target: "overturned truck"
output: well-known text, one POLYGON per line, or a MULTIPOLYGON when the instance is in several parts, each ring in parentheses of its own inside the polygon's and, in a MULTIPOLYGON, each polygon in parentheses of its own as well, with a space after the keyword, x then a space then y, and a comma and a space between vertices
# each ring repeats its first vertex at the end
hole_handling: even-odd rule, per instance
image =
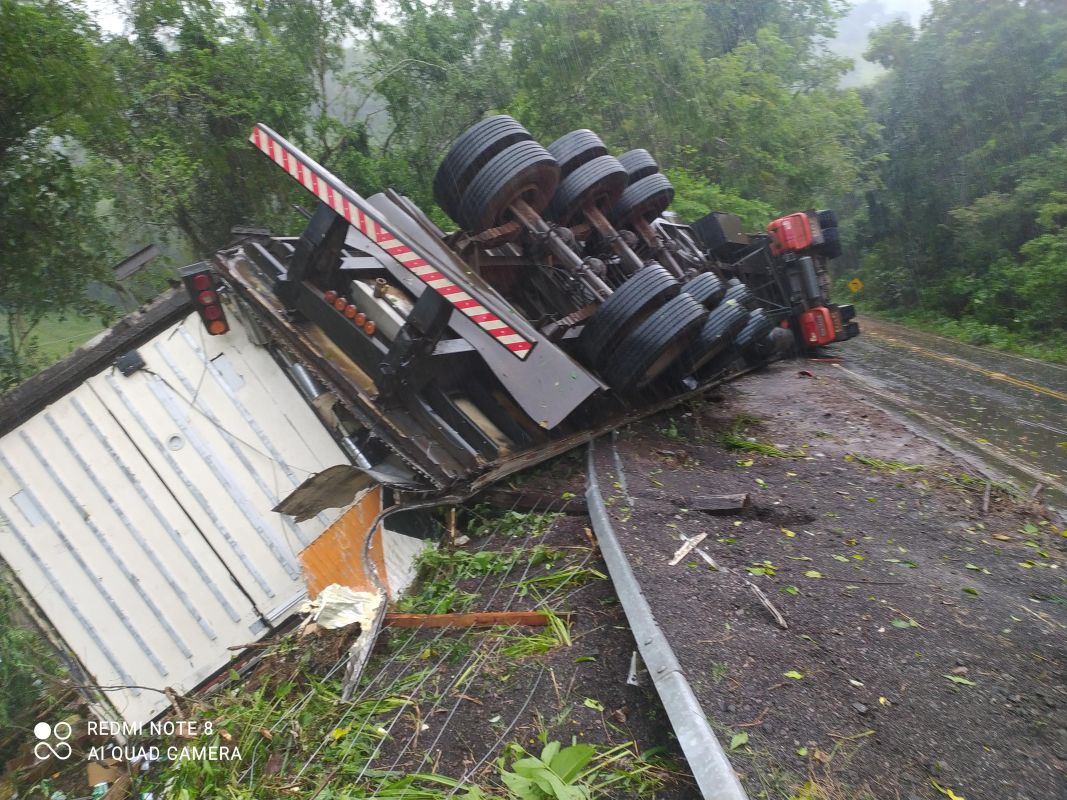
POLYGON ((625 421, 669 405, 733 373, 858 334, 851 307, 830 303, 828 261, 841 253, 833 211, 795 213, 770 223, 765 233, 747 234, 733 215, 713 212, 687 226, 668 211, 674 190, 647 150, 633 150, 614 158, 593 131, 577 130, 544 147, 509 116, 494 116, 477 123, 454 142, 434 178, 434 198, 459 228, 447 233, 407 198, 391 190, 364 198, 265 125, 255 127, 250 141, 318 199, 318 206, 300 237, 252 236, 183 272, 183 279, 210 335, 226 335, 228 312, 254 324, 352 461, 351 481, 373 482, 420 497, 466 496, 503 475, 552 456, 625 421))

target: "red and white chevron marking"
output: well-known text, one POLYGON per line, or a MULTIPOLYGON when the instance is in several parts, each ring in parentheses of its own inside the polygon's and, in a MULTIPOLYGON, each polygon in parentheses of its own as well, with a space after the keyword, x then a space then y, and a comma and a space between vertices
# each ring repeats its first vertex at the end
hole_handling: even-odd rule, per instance
POLYGON ((257 123, 250 137, 251 142, 309 191, 336 211, 409 271, 442 296, 520 359, 525 359, 532 350, 533 344, 513 329, 476 299, 437 270, 363 209, 361 198, 341 181, 266 126, 257 123))

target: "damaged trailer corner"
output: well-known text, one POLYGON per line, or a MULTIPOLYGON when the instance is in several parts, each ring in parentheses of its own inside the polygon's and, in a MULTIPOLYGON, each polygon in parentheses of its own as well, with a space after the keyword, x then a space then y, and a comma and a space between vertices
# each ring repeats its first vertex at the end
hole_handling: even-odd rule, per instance
MULTIPOLYGON (((271 511, 309 476, 349 462, 291 380, 290 373, 237 314, 230 314, 226 337, 205 336, 184 292, 170 292, 3 399, 3 433, 0 437, 0 552, 25 604, 73 669, 95 713, 105 719, 144 724, 170 706, 164 689, 188 694, 232 661, 231 648, 266 636, 299 610, 311 592, 335 581, 366 588, 358 551, 382 502, 376 488, 298 520, 271 511)), ((407 581, 420 541, 385 529, 373 544, 377 570, 401 585, 407 581)))

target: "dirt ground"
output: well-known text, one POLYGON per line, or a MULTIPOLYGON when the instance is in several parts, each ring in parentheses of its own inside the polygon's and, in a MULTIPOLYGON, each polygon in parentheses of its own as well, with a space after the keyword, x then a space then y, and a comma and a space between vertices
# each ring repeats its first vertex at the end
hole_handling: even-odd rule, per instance
MULTIPOLYGON (((425 701, 421 714, 405 715, 378 760, 404 772, 425 772, 432 765, 434 772, 458 778, 478 763, 485 753, 494 755, 477 777, 482 785, 492 785, 495 759, 505 742, 518 742, 529 751, 538 753, 544 741, 582 742, 608 747, 633 742, 619 772, 627 772, 636 754, 658 765, 649 781, 628 781, 600 796, 624 798, 636 796, 674 800, 695 797, 695 790, 665 715, 651 686, 635 687, 626 684, 634 642, 597 550, 592 549, 585 516, 559 517, 538 544, 562 551, 575 551, 544 572, 545 576, 572 566, 596 571, 601 577, 568 585, 548 603, 561 615, 569 615, 572 644, 530 657, 506 658, 492 638, 474 635, 468 644, 438 667, 423 696, 433 698, 446 694, 449 702, 433 707, 425 701), (475 680, 462 686, 446 689, 462 671, 474 664, 483 666, 475 680), (429 726, 418 735, 418 742, 397 762, 396 750, 409 740, 420 722, 429 726), (447 735, 433 745, 434 731, 447 724, 447 735)), ((520 564, 501 581, 492 576, 489 586, 468 578, 454 588, 479 593, 478 606, 517 611, 537 608, 533 594, 512 599, 511 583, 522 579, 520 564)), ((383 658, 408 637, 407 631, 388 631, 377 649, 383 658)), ((470 553, 501 548, 500 536, 487 542, 478 536, 464 546, 470 553)), ((583 476, 573 458, 565 465, 566 478, 580 492, 583 476)), ((430 645, 424 653, 444 653, 451 635, 430 645)), ((561 485, 543 473, 535 482, 541 488, 561 485)), ((420 640, 433 641, 436 630, 419 634, 420 640)), ((392 672, 408 669, 405 664, 393 664, 392 672)), ((527 578, 543 574, 535 569, 527 578)))
POLYGON ((598 471, 623 547, 706 712, 718 730, 751 797, 786 799, 807 779, 806 798, 1057 800, 1067 797, 1067 540, 1031 500, 1014 500, 994 486, 983 513, 985 483, 975 480, 976 470, 834 382, 831 366, 790 363, 747 376, 709 398, 620 431, 615 442, 619 460, 603 445, 598 452, 598 471), (686 509, 687 497, 750 492, 754 507, 739 516, 714 516, 686 509), (784 458, 725 448, 721 436, 730 430, 800 457, 784 458), (702 545, 719 569, 714 570, 693 552, 675 567, 667 566, 683 535, 708 534, 702 545), (756 584, 785 618, 789 629, 780 628, 745 581, 756 584), (862 462, 855 455, 899 463, 862 462))

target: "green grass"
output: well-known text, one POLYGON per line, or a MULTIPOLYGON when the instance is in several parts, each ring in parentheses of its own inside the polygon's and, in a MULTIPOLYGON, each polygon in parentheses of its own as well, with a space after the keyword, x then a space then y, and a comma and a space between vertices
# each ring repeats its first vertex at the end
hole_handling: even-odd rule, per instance
POLYGON ((861 327, 863 316, 884 320, 973 345, 988 347, 992 349, 1054 363, 1067 364, 1067 333, 1037 334, 983 323, 971 318, 951 319, 929 312, 905 312, 891 309, 873 308, 864 305, 858 309, 861 327))
POLYGON ((736 417, 729 428, 720 435, 719 440, 720 444, 728 450, 751 453, 777 458, 790 459, 802 458, 806 455, 801 451, 790 451, 784 450, 771 443, 761 442, 748 434, 751 429, 759 426, 762 422, 758 418, 747 414, 741 414, 736 417))
POLYGON ((85 319, 71 316, 64 320, 56 318, 44 318, 35 331, 38 342, 39 351, 43 360, 50 364, 72 352, 105 328, 97 318, 85 319))
POLYGON ((908 472, 917 472, 925 469, 925 465, 897 461, 893 460, 886 460, 859 454, 849 454, 845 456, 845 461, 858 462, 877 470, 887 472, 894 473, 899 471, 908 472))

